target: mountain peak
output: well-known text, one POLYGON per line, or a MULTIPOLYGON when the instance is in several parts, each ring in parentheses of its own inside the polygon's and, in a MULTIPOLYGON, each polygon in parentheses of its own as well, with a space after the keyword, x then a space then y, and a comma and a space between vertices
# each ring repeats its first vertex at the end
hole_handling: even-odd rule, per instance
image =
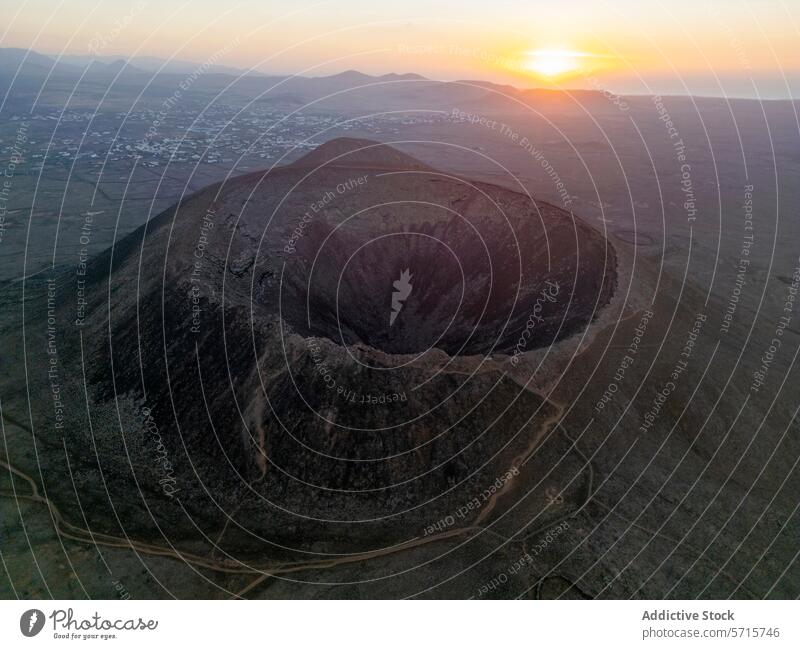
POLYGON ((340 137, 325 142, 312 151, 293 162, 290 166, 295 167, 320 167, 318 166, 388 169, 424 170, 431 168, 415 158, 389 145, 374 140, 346 137, 340 137))
POLYGON ((362 72, 352 69, 335 74, 331 75, 326 78, 334 79, 338 79, 356 81, 370 80, 372 77, 362 72))
POLYGON ((392 72, 378 77, 383 80, 401 81, 420 80, 428 80, 427 78, 419 74, 413 73, 396 73, 392 72))

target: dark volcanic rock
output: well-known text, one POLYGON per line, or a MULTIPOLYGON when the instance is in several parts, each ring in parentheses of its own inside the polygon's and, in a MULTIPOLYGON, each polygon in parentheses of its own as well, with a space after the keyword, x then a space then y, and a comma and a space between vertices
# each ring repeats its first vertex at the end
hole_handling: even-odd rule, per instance
MULTIPOLYGON (((478 372, 484 355, 525 353, 583 329, 610 299, 615 279, 615 253, 602 236, 569 213, 520 193, 438 172, 388 146, 361 140, 334 140, 293 164, 208 187, 160 215, 89 264, 86 293, 91 298, 82 332, 90 399, 110 413, 121 407, 146 424, 129 427, 128 471, 116 470, 109 486, 112 502, 168 502, 168 506, 148 508, 151 519, 193 537, 198 529, 219 530, 235 512, 226 540, 251 549, 267 541, 299 547, 347 538, 347 549, 377 538, 396 541, 417 535, 426 524, 462 506, 464 485, 478 493, 502 475, 553 412, 553 407, 497 370, 478 372), (179 508, 162 496, 161 467, 153 464, 148 427, 155 427, 175 475, 179 508), (475 355, 472 372, 454 371, 449 362, 453 355, 475 355)), ((70 429, 71 443, 97 444, 99 458, 120 454, 110 417, 108 429, 76 419, 70 429)), ((60 321, 71 323, 75 316, 66 305, 60 321)))

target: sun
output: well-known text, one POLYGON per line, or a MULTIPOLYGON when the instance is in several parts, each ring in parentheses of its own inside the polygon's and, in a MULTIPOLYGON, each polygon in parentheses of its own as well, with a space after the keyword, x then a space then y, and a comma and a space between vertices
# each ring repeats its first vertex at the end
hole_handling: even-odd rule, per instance
POLYGON ((569 50, 533 50, 526 53, 526 59, 524 63, 525 69, 538 75, 551 79, 579 72, 582 67, 582 60, 590 54, 569 50))

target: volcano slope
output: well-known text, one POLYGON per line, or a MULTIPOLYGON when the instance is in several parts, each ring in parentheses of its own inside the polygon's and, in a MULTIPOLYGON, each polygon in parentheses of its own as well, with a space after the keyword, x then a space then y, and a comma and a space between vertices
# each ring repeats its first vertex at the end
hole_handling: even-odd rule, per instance
POLYGON ((473 530, 509 505, 520 466, 558 418, 561 407, 508 375, 519 359, 584 330, 613 297, 617 257, 604 237, 570 213, 512 190, 444 174, 389 146, 365 140, 339 139, 326 143, 294 163, 207 187, 166 211, 86 265, 52 278, 28 281, 28 299, 29 347, 48 351, 25 361, 42 366, 31 374, 32 398, 42 404, 32 416, 37 455, 48 454, 43 489, 68 519, 100 533, 257 567, 353 556, 473 530), (59 383, 59 406, 53 408, 53 380, 59 383), (43 371, 55 366, 57 379, 43 371))

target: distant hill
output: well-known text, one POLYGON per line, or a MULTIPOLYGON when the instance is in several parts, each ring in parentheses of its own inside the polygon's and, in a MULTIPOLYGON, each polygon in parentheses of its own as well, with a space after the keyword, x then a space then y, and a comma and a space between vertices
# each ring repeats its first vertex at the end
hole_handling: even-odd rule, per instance
MULTIPOLYGON (((27 74, 46 73, 50 71, 56 63, 55 59, 33 51, 20 48, 0 48, 0 73, 5 74, 27 74)), ((73 71, 77 72, 79 68, 75 67, 73 71)))
MULTIPOLYGON (((140 56, 126 57, 121 55, 107 56, 75 55, 63 55, 62 60, 73 65, 84 67, 90 63, 110 65, 115 65, 122 61, 143 72, 172 74, 189 74, 203 66, 203 62, 196 62, 178 59, 165 59, 160 57, 146 56, 140 56)), ((263 73, 222 65, 211 65, 206 68, 207 73, 227 74, 238 76, 244 74, 252 74, 264 77, 263 73)))

